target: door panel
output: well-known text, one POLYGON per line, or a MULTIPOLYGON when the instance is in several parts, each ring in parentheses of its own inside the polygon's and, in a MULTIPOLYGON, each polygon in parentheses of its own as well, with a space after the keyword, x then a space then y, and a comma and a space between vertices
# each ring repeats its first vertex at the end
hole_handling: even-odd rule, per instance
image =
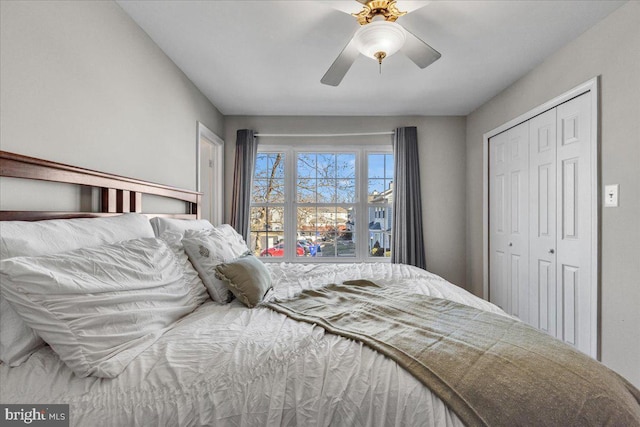
POLYGON ((556 109, 554 108, 530 120, 530 215, 530 263, 531 267, 529 297, 530 303, 529 324, 542 330, 553 336, 557 336, 556 325, 556 306, 557 302, 556 287, 556 141, 556 109))
POLYGON ((508 312, 525 320, 528 318, 528 219, 528 167, 528 143, 529 139, 528 124, 524 123, 492 138, 489 143, 490 159, 489 195, 490 201, 490 300, 508 312))
POLYGON ((592 142, 590 121, 591 93, 586 93, 557 107, 557 137, 559 142, 557 150, 558 204, 557 221, 562 228, 557 235, 557 266, 563 266, 557 270, 557 281, 563 285, 557 290, 558 298, 562 303, 557 305, 557 318, 562 320, 557 326, 558 337, 582 351, 596 357, 595 340, 597 336, 597 315, 591 307, 597 296, 590 272, 592 257, 592 207, 597 201, 592 200, 591 181, 591 146, 592 142))
POLYGON ((537 309, 535 306, 536 301, 532 299, 531 304, 532 308, 531 313, 530 323, 537 322, 537 327, 547 333, 553 336, 555 335, 555 263, 539 259, 536 274, 536 281, 532 281, 532 288, 536 289, 539 295, 538 304, 537 309), (534 315, 539 317, 534 319, 534 315))
POLYGON ((201 218, 212 221, 213 217, 212 191, 213 187, 213 173, 212 169, 213 157, 213 146, 206 139, 202 138, 200 141, 200 186, 201 184, 200 191, 202 192, 201 205, 201 218))
POLYGON ((576 306, 577 300, 577 295, 579 284, 579 270, 576 266, 562 265, 562 286, 563 302, 562 306, 563 312, 563 321, 562 336, 565 342, 575 346, 576 344, 577 315, 578 311, 576 306))
POLYGON ((562 233, 563 239, 577 239, 577 228, 578 216, 576 195, 577 197, 577 183, 578 165, 579 159, 571 158, 572 159, 563 160, 561 165, 562 171, 562 233))
POLYGON ((492 138, 489 145, 490 151, 490 188, 489 192, 490 202, 490 284, 490 301, 509 313, 510 309, 507 275, 508 271, 507 254, 507 232, 508 228, 507 219, 507 205, 508 201, 505 154, 508 138, 506 132, 492 138))
POLYGON ((509 271, 510 282, 509 287, 511 299, 511 314, 527 322, 529 317, 529 278, 528 269, 529 247, 529 224, 528 193, 529 185, 528 181, 529 171, 529 123, 525 122, 509 130, 509 161, 507 167, 509 171, 510 186, 509 201, 509 233, 507 237, 510 258, 509 271))

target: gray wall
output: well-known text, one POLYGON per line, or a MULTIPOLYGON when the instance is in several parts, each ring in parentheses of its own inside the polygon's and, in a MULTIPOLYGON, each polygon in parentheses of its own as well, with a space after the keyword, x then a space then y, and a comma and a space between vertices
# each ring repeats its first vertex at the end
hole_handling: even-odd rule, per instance
MULTIPOLYGON (((125 13, 116 3, 100 1, 1 1, 0 6, 1 26, 0 43, 0 103, 1 115, 0 147, 5 150, 98 170, 195 190, 196 138, 196 122, 200 121, 221 136, 224 131, 224 117, 198 90, 177 67, 125 13)), ((46 185, 38 198, 16 201, 25 186, 3 179, 2 188, 2 205, 7 210, 19 201, 23 208, 50 207, 50 187, 46 185)), ((56 197, 65 196, 67 190, 52 191, 56 197)))
POLYGON ((467 117, 467 249, 469 289, 479 296, 482 292, 482 181, 482 152, 483 134, 595 76, 601 75, 601 185, 620 183, 620 207, 601 209, 601 285, 602 361, 633 382, 636 386, 640 385, 640 2, 631 1, 550 57, 538 67, 467 117))
MULTIPOLYGON (((465 239, 465 181, 466 173, 465 154, 465 117, 268 117, 226 116, 226 147, 225 163, 226 177, 226 219, 230 214, 234 154, 237 129, 249 128, 262 133, 336 133, 392 131, 396 127, 417 125, 419 145, 424 231, 427 264, 429 270, 460 286, 465 286, 466 278, 465 239)), ((315 144, 348 142, 347 138, 323 140, 313 140, 315 144)), ((276 139, 270 138, 262 140, 273 144, 276 139)), ((381 137, 371 138, 378 143, 381 137)))

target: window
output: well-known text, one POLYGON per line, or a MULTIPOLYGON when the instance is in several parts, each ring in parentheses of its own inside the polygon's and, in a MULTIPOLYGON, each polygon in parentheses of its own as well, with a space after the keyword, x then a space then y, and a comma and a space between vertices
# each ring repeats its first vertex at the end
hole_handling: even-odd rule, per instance
POLYGON ((390 257, 391 249, 392 208, 393 198, 393 154, 368 154, 368 185, 367 196, 368 207, 369 252, 372 256, 381 257, 390 257))
POLYGON ((356 153, 315 153, 303 152, 296 154, 296 198, 295 203, 296 215, 297 241, 307 248, 304 255, 331 257, 356 257, 355 246, 356 232, 355 228, 356 196, 356 153), (315 254, 311 253, 313 248, 315 254))
POLYGON ((261 147, 257 156, 253 182, 250 224, 250 247, 256 256, 289 261, 360 261, 390 256, 392 236, 391 231, 393 191, 393 155, 388 147, 350 147, 324 151, 295 147, 261 147))
POLYGON ((286 157, 285 153, 257 153, 253 182, 253 189, 250 219, 250 247, 256 256, 267 256, 284 257, 284 242, 285 208, 285 163, 286 157))

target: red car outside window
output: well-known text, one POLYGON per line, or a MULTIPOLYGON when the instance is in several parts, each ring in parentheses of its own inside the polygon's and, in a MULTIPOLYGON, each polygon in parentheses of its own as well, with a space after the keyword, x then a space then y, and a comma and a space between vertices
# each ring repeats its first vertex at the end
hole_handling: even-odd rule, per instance
MULTIPOLYGON (((262 256, 267 256, 282 257, 284 254, 284 243, 280 243, 272 247, 264 250, 259 254, 262 256)), ((296 246, 296 252, 298 256, 304 256, 305 252, 303 247, 299 243, 296 246)))

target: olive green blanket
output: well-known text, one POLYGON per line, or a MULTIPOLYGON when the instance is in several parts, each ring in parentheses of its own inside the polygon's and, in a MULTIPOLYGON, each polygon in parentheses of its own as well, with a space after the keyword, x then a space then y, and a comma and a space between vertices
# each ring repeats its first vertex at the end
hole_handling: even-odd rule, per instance
POLYGON ((508 426, 528 425, 579 426, 640 426, 640 392, 624 379, 600 363, 565 344, 515 319, 487 312, 447 300, 420 295, 404 293, 363 280, 306 291, 291 300, 277 300, 264 305, 297 320, 316 324, 335 334, 360 341, 394 360, 428 387, 450 407, 467 425, 508 426))

